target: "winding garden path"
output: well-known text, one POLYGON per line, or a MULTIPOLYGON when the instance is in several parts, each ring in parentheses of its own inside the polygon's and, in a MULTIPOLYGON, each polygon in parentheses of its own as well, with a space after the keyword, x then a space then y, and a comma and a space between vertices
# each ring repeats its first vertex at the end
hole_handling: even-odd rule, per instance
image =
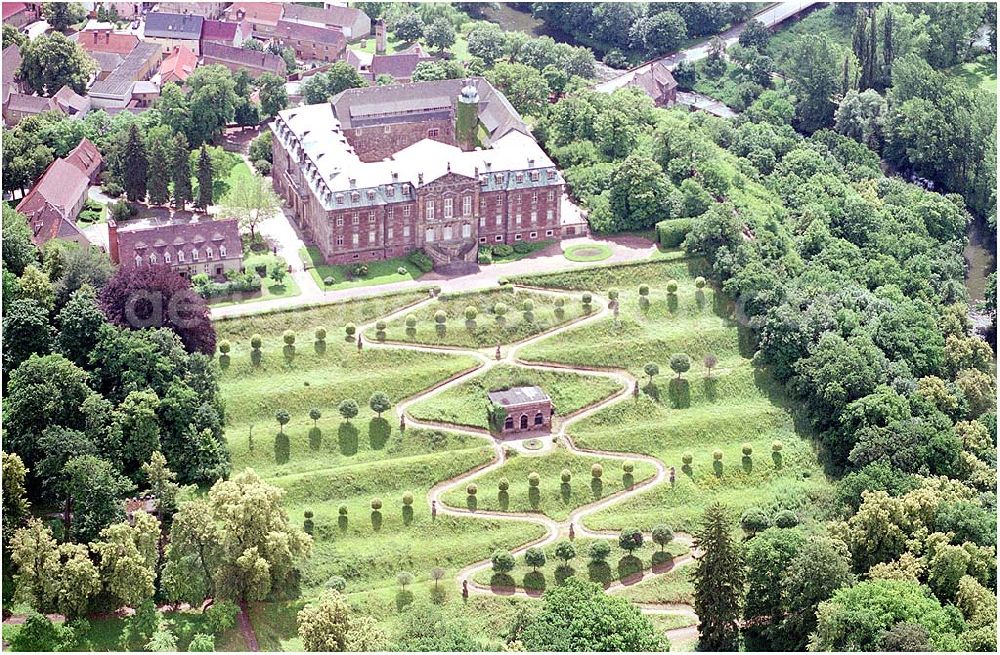
MULTIPOLYGON (((615 540, 617 533, 590 530, 583 523, 587 517, 632 497, 664 481, 667 476, 667 468, 659 459, 645 455, 581 448, 574 443, 567 430, 572 424, 631 397, 636 380, 628 371, 621 369, 601 369, 523 361, 517 355, 522 349, 539 341, 557 338, 568 330, 605 318, 611 314, 607 298, 592 293, 598 311, 513 344, 502 347, 500 359, 489 355, 493 348, 475 349, 414 344, 391 341, 372 341, 364 335, 379 320, 390 321, 434 301, 433 297, 373 320, 358 329, 365 347, 404 349, 427 352, 469 355, 478 360, 479 365, 402 401, 395 408, 398 417, 405 418, 407 427, 443 429, 487 439, 494 452, 493 461, 436 484, 428 493, 427 504, 442 514, 507 521, 531 522, 544 528, 546 534, 511 551, 515 556, 532 547, 542 547, 568 537, 572 528, 574 535, 615 540), (464 383, 498 365, 511 365, 527 369, 566 372, 609 378, 619 383, 619 391, 603 400, 563 417, 556 433, 543 436, 543 449, 529 450, 523 445, 531 436, 520 439, 497 439, 486 430, 452 424, 423 421, 411 417, 406 411, 413 405, 464 383), (565 520, 557 521, 540 513, 492 511, 455 507, 445 503, 444 495, 473 479, 502 467, 507 462, 507 447, 516 448, 527 456, 537 456, 553 449, 559 440, 571 453, 582 456, 598 456, 623 460, 643 461, 653 466, 656 474, 623 490, 577 508, 565 520)), ((496 588, 476 582, 475 575, 491 567, 491 560, 484 560, 462 568, 456 576, 459 587, 466 585, 470 593, 530 597, 538 597, 541 592, 507 588, 496 588)), ((698 617, 690 605, 679 603, 637 604, 641 611, 648 614, 684 616, 696 621, 698 617)), ((694 563, 698 554, 693 552, 671 559, 668 565, 653 567, 651 576, 694 563)), ((697 627, 692 625, 665 631, 669 639, 680 641, 697 638, 697 627)), ((617 580, 604 587, 610 593, 619 592, 648 577, 644 572, 625 581, 617 580)), ((692 548, 691 535, 675 532, 675 540, 692 548)), ((532 288, 533 292, 566 295, 555 291, 532 288)))

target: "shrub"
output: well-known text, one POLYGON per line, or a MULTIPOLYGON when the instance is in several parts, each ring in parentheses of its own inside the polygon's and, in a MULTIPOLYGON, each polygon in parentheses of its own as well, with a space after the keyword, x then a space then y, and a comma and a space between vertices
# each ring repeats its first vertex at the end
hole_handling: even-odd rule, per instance
POLYGON ((689 218, 678 218, 661 221, 656 224, 656 237, 661 246, 668 248, 680 247, 687 235, 692 229, 693 221, 689 218))
POLYGON ((341 516, 346 516, 348 513, 348 508, 346 505, 342 504, 338 507, 338 514, 341 516))
POLYGON ((598 479, 602 477, 603 473, 603 468, 601 464, 594 463, 591 468, 591 474, 593 478, 598 479))
POLYGON ((348 323, 345 327, 345 332, 348 337, 353 337, 356 332, 356 325, 352 323, 348 323))
POLYGON ((560 474, 560 478, 563 483, 570 483, 572 476, 571 472, 567 469, 563 469, 560 474))
POLYGON ((642 531, 637 528, 627 528, 620 533, 619 538, 619 547, 630 553, 642 546, 644 541, 644 537, 642 531))
POLYGON ((634 463, 630 460, 625 460, 622 465, 623 473, 630 474, 634 472, 634 463))
POLYGON ((682 460, 683 464, 688 465, 690 465, 693 461, 693 455, 689 453, 684 453, 682 456, 682 460))
POLYGON ((346 589, 347 583, 346 579, 344 577, 337 575, 333 575, 325 584, 326 588, 332 589, 339 592, 343 592, 346 589))
POLYGON ((482 265, 489 265, 493 263, 493 258, 491 250, 484 248, 480 248, 478 255, 478 263, 482 265))
POLYGON ((419 270, 424 273, 430 272, 433 268, 433 261, 426 253, 421 250, 416 250, 410 254, 407 259, 412 264, 419 270))
POLYGON ((531 312, 534 308, 534 304, 531 299, 527 299, 522 302, 521 308, 523 312, 531 312))
POLYGON ((405 267, 401 266, 397 268, 397 274, 404 276, 408 273, 408 271, 405 267))
POLYGON ((678 283, 672 279, 667 281, 666 287, 668 294, 673 295, 677 293, 678 287, 678 283))
POLYGON ((531 472, 528 476, 528 480, 529 486, 534 487, 538 487, 540 483, 540 479, 539 474, 535 472, 531 472))
POLYGON ((434 314, 434 320, 437 324, 442 325, 447 321, 447 315, 445 311, 441 310, 437 310, 434 314))
POLYGON ((682 374, 690 369, 691 363, 690 357, 686 354, 682 353, 677 353, 672 355, 670 361, 670 367, 678 376, 678 380, 682 375, 682 374))
POLYGON ((554 302, 554 306, 557 308, 563 308, 565 304, 565 298, 560 296, 556 298, 554 302))
POLYGON ((493 307, 493 313, 497 316, 503 316, 507 313, 508 309, 507 304, 500 302, 496 302, 493 307))
POLYGON ((334 285, 336 281, 334 277, 331 276, 327 276, 323 278, 323 284, 326 286, 332 286, 334 285))
POLYGON ((779 454, 783 449, 783 442, 779 440, 775 440, 772 444, 772 451, 779 454))
POLYGON ((704 277, 700 276, 698 276, 695 280, 695 285, 697 289, 702 289, 706 286, 706 281, 704 277))
POLYGON ((350 270, 351 276, 356 278, 361 277, 367 277, 369 270, 367 265, 362 263, 356 263, 351 266, 350 270))
POLYGON ((343 399, 338 406, 338 412, 348 421, 353 418, 356 417, 359 411, 359 406, 356 400, 352 399, 343 399))
POLYGON ((610 300, 614 300, 618 299, 619 295, 619 293, 617 289, 609 289, 607 293, 607 295, 610 300))
POLYGON ((411 573, 404 571, 397 574, 397 581, 401 588, 405 589, 408 585, 413 583, 415 577, 411 573))
POLYGON ((466 319, 470 321, 475 320, 478 314, 477 308, 473 306, 467 306, 464 311, 464 315, 466 319))
POLYGON ((414 499, 413 494, 408 491, 403 493, 402 498, 402 502, 404 506, 412 506, 414 499))
POLYGON ((370 506, 373 511, 377 511, 381 510, 383 504, 381 499, 376 497, 371 500, 370 506))
POLYGON ((785 509, 777 512, 774 516, 774 525, 780 528, 791 528, 796 526, 799 521, 797 516, 792 510, 785 509))
POLYGON ((760 508, 751 507, 746 510, 741 517, 740 522, 740 526, 747 534, 752 535, 764 530, 771 526, 771 518, 760 508))
POLYGON ((647 297, 649 294, 649 286, 647 284, 643 284, 638 287, 639 295, 643 297, 647 297))
POLYGON ((651 534, 653 542, 660 546, 660 550, 662 551, 664 547, 672 541, 674 537, 674 534, 668 526, 660 524, 654 527, 651 534))
POLYGON ((753 449, 752 445, 749 443, 743 443, 741 450, 744 456, 749 457, 752 455, 753 449))
POLYGON ((529 243, 523 242, 516 242, 513 247, 514 252, 520 254, 526 254, 532 251, 532 247, 529 243))
POLYGON ((417 320, 416 315, 410 314, 405 317, 405 324, 407 328, 415 328, 417 324, 417 320))
POLYGON ((503 550, 496 550, 491 557, 491 564, 494 572, 500 574, 508 573, 513 570, 515 566, 515 562, 514 558, 509 551, 503 550))
POLYGON ((604 539, 592 542, 588 548, 588 556, 591 562, 598 563, 605 562, 610 555, 611 551, 611 545, 604 539))
POLYGON ((378 320, 376 323, 376 330, 379 331, 385 331, 387 325, 386 321, 382 320, 378 320))
POLYGON ((286 330, 283 334, 283 340, 286 345, 293 345, 295 341, 295 333, 290 330, 286 330))
POLYGON ((508 479, 504 477, 498 481, 498 491, 508 491, 510 483, 508 479))
POLYGON ((712 452, 712 457, 714 461, 721 461, 723 458, 724 453, 720 450, 717 449, 712 452))
POLYGON ((466 490, 467 494, 471 496, 475 496, 478 492, 478 488, 476 484, 471 483, 467 485, 466 490))
POLYGON ((495 258, 509 257, 513 254, 514 250, 510 245, 506 244, 499 244, 492 247, 492 253, 495 258))
POLYGON ((571 560, 576 557, 576 553, 575 548, 571 542, 566 540, 564 540, 557 544, 554 550, 555 556, 566 564, 571 560))
POLYGON ((230 352, 231 346, 230 342, 227 340, 221 340, 218 344, 218 349, 221 354, 227 354, 230 352))
POLYGON ((319 342, 325 341, 327 334, 326 328, 320 327, 315 330, 315 340, 319 342))
POLYGON ((591 304, 592 300, 592 294, 588 292, 585 292, 582 296, 582 300, 583 304, 587 305, 591 304))

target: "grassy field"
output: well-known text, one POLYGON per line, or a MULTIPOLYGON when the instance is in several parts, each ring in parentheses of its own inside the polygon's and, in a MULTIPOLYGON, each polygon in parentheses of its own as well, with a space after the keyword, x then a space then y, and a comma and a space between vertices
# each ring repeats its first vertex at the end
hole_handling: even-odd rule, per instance
POLYGON ((669 568, 673 559, 688 553, 689 548, 676 542, 668 544, 664 549, 648 541, 630 554, 618 546, 617 540, 606 540, 611 547, 610 555, 605 562, 591 562, 587 555, 589 546, 600 539, 578 538, 572 542, 577 556, 564 564, 555 554, 556 545, 552 544, 542 549, 546 556, 546 565, 534 569, 525 563, 523 554, 517 556, 515 569, 510 574, 498 574, 489 569, 478 572, 473 578, 477 583, 493 587, 498 590, 515 587, 519 590, 538 592, 560 584, 571 575, 600 584, 606 587, 613 582, 620 581, 627 585, 642 584, 643 580, 655 579, 651 572, 661 572, 669 568))
POLYGON ((388 323, 384 335, 379 335, 375 329, 370 329, 365 336, 371 339, 383 338, 389 341, 481 348, 520 341, 584 315, 584 307, 578 295, 563 295, 564 306, 558 308, 556 295, 509 287, 487 291, 459 294, 441 295, 437 301, 414 310, 411 315, 417 320, 416 327, 406 327, 406 317, 399 317, 388 323), (475 307, 478 316, 472 320, 467 320, 464 313, 468 307, 475 307), (444 313, 446 321, 442 324, 435 323, 435 316, 439 311, 444 313), (524 301, 529 301, 534 305, 531 312, 523 311, 524 301), (495 311, 500 303, 506 308, 506 313, 498 316, 495 311))
POLYGON ((601 261, 607 259, 612 256, 612 251, 610 247, 603 244, 585 244, 568 247, 564 252, 564 255, 568 260, 578 262, 592 262, 601 261))
POLYGON ((551 397, 557 411, 556 421, 560 415, 567 415, 609 397, 620 389, 620 385, 606 377, 588 376, 566 371, 541 370, 503 365, 492 368, 462 384, 417 403, 409 408, 409 413, 415 418, 433 422, 448 423, 484 429, 488 428, 485 406, 487 392, 517 386, 538 385, 551 397))
POLYGON ((832 7, 828 6, 811 11, 801 20, 786 22, 772 37, 767 47, 767 54, 772 57, 777 71, 783 72, 782 66, 792 60, 792 50, 795 40, 801 35, 825 35, 835 44, 848 50, 851 48, 854 17, 850 15, 837 15, 832 7))
POLYGON ((631 475, 624 473, 621 460, 603 457, 575 455, 562 447, 541 455, 519 455, 512 457, 500 468, 474 478, 471 482, 477 485, 478 493, 470 497, 464 487, 450 491, 442 497, 448 505, 473 509, 540 513, 556 520, 564 520, 577 508, 626 489, 654 475, 655 471, 651 464, 636 461, 631 475), (595 463, 604 467, 601 479, 592 478, 591 468, 595 463), (540 482, 538 488, 530 488, 528 478, 532 472, 539 474, 540 482), (507 492, 498 491, 498 482, 505 477, 511 486, 507 492), (570 483, 562 483, 560 477, 562 470, 570 470, 571 477, 570 483))
POLYGON ((983 55, 973 61, 961 64, 950 69, 947 72, 964 82, 971 89, 980 89, 994 96, 997 91, 997 61, 995 55, 983 55))
POLYGON ((299 254, 305 267, 321 289, 330 290, 381 285, 418 279, 424 274, 404 257, 383 260, 364 262, 368 269, 368 274, 363 277, 349 278, 350 265, 332 265, 324 263, 324 258, 317 247, 310 246, 300 250, 299 254), (333 279, 333 284, 327 285, 325 281, 328 277, 333 279))
POLYGON ((695 568, 693 565, 686 565, 656 576, 650 576, 615 593, 618 595, 638 603, 693 603, 694 586, 691 575, 695 568))

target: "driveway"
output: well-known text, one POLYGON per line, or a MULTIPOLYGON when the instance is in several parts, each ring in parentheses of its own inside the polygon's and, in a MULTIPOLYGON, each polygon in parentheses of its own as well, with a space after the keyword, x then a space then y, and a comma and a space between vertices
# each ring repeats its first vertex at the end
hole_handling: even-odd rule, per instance
MULTIPOLYGON (((260 223, 257 230, 271 246, 273 252, 284 259, 289 265, 292 275, 303 294, 289 299, 291 300, 299 299, 305 296, 315 299, 321 297, 323 293, 309 272, 304 269, 299 252, 305 245, 286 208, 273 215, 260 223)), ((243 307, 255 303, 246 303, 243 307)))

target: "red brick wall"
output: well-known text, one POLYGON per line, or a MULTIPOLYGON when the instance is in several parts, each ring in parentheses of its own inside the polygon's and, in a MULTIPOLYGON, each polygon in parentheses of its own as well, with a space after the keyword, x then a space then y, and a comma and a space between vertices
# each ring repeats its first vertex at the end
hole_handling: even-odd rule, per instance
POLYGON ((550 401, 541 401, 534 403, 524 404, 506 408, 507 418, 513 419, 513 427, 508 428, 505 420, 503 434, 512 434, 533 431, 551 431, 551 424, 552 410, 550 401), (542 424, 535 424, 536 416, 540 412, 542 416, 542 424), (522 417, 527 417, 527 427, 522 428, 522 417))
POLYGON ((455 146, 454 119, 447 120, 424 121, 345 129, 345 136, 363 162, 373 162, 380 161, 404 148, 428 137, 455 146))

